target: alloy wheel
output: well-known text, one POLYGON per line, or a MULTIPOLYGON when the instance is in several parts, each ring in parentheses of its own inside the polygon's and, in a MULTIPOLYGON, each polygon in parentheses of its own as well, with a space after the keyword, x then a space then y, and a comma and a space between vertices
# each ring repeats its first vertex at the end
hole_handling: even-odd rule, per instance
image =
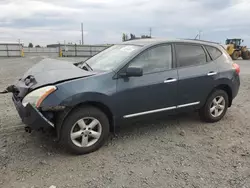
POLYGON ((210 106, 210 114, 214 117, 216 118, 220 116, 224 111, 226 102, 224 97, 222 96, 216 96, 213 100, 210 106))
POLYGON ((71 130, 70 136, 72 141, 76 146, 81 147, 89 147, 96 143, 99 139, 101 135, 102 131, 102 126, 101 124, 96 118, 92 117, 86 117, 77 121, 73 126, 71 130))

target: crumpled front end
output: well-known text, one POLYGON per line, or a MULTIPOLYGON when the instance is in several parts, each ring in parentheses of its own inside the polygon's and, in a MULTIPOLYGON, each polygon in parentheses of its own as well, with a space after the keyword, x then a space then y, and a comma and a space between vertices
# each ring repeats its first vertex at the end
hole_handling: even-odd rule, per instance
POLYGON ((27 125, 31 130, 38 130, 45 129, 49 127, 54 127, 54 123, 52 123, 53 116, 54 115, 49 113, 38 111, 40 110, 30 104, 27 104, 25 107, 22 103, 21 99, 14 93, 13 94, 12 99, 18 113, 23 123, 27 125))
POLYGON ((57 91, 56 84, 63 82, 90 76, 97 74, 92 71, 87 71, 79 68, 69 62, 62 61, 51 59, 45 59, 35 65, 28 70, 15 84, 8 87, 3 91, 0 94, 9 93, 13 93, 12 99, 14 103, 19 115, 23 122, 25 124, 29 127, 34 130, 38 130, 42 128, 52 127, 56 128, 55 123, 59 111, 64 111, 65 106, 56 106, 50 105, 42 106, 43 101, 51 94, 57 91))
POLYGON ((34 80, 30 81, 30 78, 23 80, 19 79, 15 84, 16 85, 11 85, 6 88, 5 90, 1 92, 1 94, 10 93, 12 93, 12 100, 19 115, 23 123, 27 125, 27 127, 30 131, 33 130, 38 130, 45 129, 49 127, 55 127, 55 126, 53 122, 54 113, 50 112, 43 111, 40 109, 35 105, 31 103, 23 104, 23 101, 25 97, 31 93, 32 93, 31 88, 31 87, 34 83, 34 80), (28 80, 29 82, 26 81, 28 80))

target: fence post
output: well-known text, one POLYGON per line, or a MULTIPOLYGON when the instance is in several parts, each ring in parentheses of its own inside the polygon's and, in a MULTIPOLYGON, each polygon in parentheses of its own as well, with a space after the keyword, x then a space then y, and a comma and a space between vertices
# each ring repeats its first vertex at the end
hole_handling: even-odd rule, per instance
POLYGON ((77 57, 77 47, 75 42, 75 57, 77 57))
POLYGON ((22 46, 21 51, 21 57, 24 57, 24 48, 22 46))
POLYGON ((92 47, 94 46, 90 46, 90 56, 92 57, 93 56, 92 53, 92 47))
POLYGON ((7 56, 8 58, 9 56, 8 44, 6 44, 7 56))
POLYGON ((22 56, 22 52, 20 46, 20 39, 18 39, 19 46, 20 56, 21 58, 22 56))
POLYGON ((62 57, 62 51, 60 43, 59 44, 59 57, 62 57))

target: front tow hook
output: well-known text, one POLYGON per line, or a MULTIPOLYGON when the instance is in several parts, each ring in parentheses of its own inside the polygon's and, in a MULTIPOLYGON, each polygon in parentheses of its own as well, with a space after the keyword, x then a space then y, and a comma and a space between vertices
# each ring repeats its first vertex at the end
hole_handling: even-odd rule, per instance
POLYGON ((0 94, 13 93, 19 92, 18 91, 18 89, 13 85, 8 86, 5 90, 4 90, 0 92, 0 94))
POLYGON ((1 90, 0 94, 5 94, 9 92, 6 90, 2 91, 1 90))

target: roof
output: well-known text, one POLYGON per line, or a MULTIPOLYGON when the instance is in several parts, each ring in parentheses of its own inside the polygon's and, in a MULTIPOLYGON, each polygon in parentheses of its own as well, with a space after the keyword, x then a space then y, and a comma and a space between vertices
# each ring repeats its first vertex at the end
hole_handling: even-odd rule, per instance
POLYGON ((216 45, 220 44, 215 42, 202 40, 192 39, 175 39, 159 38, 152 38, 150 39, 144 39, 132 40, 121 43, 124 44, 128 44, 144 46, 152 45, 156 44, 171 42, 179 42, 190 43, 194 43, 208 45, 216 45))

